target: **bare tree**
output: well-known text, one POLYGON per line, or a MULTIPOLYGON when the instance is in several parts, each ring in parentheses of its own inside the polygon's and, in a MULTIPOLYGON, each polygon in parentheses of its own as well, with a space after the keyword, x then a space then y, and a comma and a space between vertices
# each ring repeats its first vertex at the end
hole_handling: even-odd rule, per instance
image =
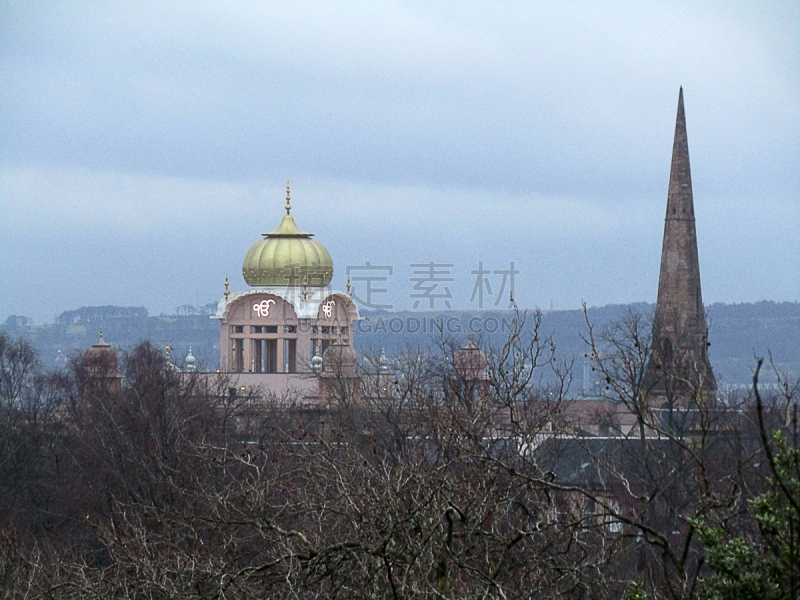
MULTIPOLYGON (((49 467, 34 473, 55 532, 32 544, 29 532, 0 522, 0 556, 8 557, 0 581, 15 594, 29 597, 206 598, 619 598, 635 580, 654 598, 696 598, 707 553, 697 534, 712 525, 757 540, 747 501, 767 490, 765 476, 775 477, 782 454, 765 452, 764 430, 787 426, 787 413, 765 402, 761 409, 704 402, 680 408, 679 422, 642 399, 641 376, 648 348, 640 320, 634 314, 617 327, 587 335, 598 372, 608 377, 605 404, 612 420, 605 429, 578 427, 569 393, 572 366, 559 361, 551 340, 542 334, 540 316, 518 315, 507 342, 498 348, 481 347, 481 340, 442 341, 436 354, 413 350, 395 357, 375 356, 358 375, 358 386, 335 387, 331 402, 310 406, 274 398, 260 401, 226 381, 176 372, 151 345, 143 344, 124 358, 125 385, 109 385, 110 366, 74 357, 72 369, 45 385, 29 386, 43 405, 62 407, 44 415, 52 428, 34 444, 49 467)), ((355 381, 353 372, 341 370, 341 381, 355 381)), ((339 381, 332 369, 328 383, 339 381)))
POLYGON ((577 440, 595 476, 592 486, 578 486, 605 517, 618 521, 630 542, 631 566, 651 593, 670 598, 694 598, 703 560, 694 520, 710 514, 734 515, 742 511, 742 492, 747 487, 747 471, 757 460, 759 449, 744 407, 707 398, 699 388, 697 393, 684 394, 680 405, 675 396, 696 378, 682 375, 683 362, 677 358, 670 364, 657 365, 664 380, 675 384, 666 386, 670 399, 665 406, 653 406, 650 391, 653 382, 646 381, 645 372, 650 356, 650 324, 637 313, 629 312, 623 320, 597 333, 587 319, 588 333, 586 338, 595 371, 600 377, 604 395, 608 402, 609 431, 615 431, 613 439, 603 441, 586 438, 577 440))

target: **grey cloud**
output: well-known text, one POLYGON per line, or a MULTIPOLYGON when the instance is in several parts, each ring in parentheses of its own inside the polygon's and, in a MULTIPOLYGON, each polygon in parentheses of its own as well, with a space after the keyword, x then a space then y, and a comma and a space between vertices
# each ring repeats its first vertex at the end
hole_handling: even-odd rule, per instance
MULTIPOLYGON (((659 248, 678 86, 684 84, 696 201, 713 203, 712 215, 743 213, 751 203, 790 209, 781 223, 751 223, 756 238, 788 236, 798 214, 800 101, 797 4, 707 3, 459 3, 264 3, 9 3, 0 8, 0 77, 0 137, 4 195, 15 194, 10 216, 0 217, 0 233, 14 227, 0 242, 12 270, 41 248, 26 242, 56 222, 24 212, 40 196, 37 212, 56 214, 104 193, 120 207, 93 216, 88 228, 116 230, 122 216, 150 210, 119 242, 136 256, 137 236, 150 239, 157 250, 143 259, 150 266, 162 250, 184 264, 192 257, 210 268, 197 294, 215 294, 220 264, 235 272, 241 253, 272 221, 251 222, 257 209, 281 197, 282 181, 290 177, 309 193, 297 195, 321 239, 352 235, 355 256, 385 240, 375 233, 396 216, 398 206, 429 198, 428 214, 403 220, 409 230, 433 220, 447 236, 473 235, 472 246, 449 240, 456 253, 482 246, 499 262, 509 250, 493 240, 515 238, 514 250, 526 256, 560 256, 540 262, 535 287, 545 283, 568 304, 597 291, 596 303, 623 300, 594 269, 564 267, 610 261, 609 270, 635 275, 642 266, 623 264, 644 255, 630 244, 659 248), (562 198, 574 212, 545 219, 523 203, 562 198), (228 238, 241 227, 240 239, 222 247, 191 243, 217 237, 216 227, 228 238), (341 184, 353 192, 328 201, 325 186, 341 184), (160 185, 174 210, 152 210, 160 185), (474 214, 483 228, 461 220, 447 221, 453 211, 474 214), (56 192, 41 195, 42 185, 63 175, 56 192), (625 225, 633 219, 650 233, 637 234, 625 225), (123 180, 126 189, 108 189, 107 178, 123 180), (494 213, 516 209, 518 215, 496 221, 494 213), (642 218, 626 219, 633 211, 646 211, 642 218), (350 220, 326 217, 346 211, 350 220)), ((748 291, 723 285, 739 267, 711 247, 712 264, 701 263, 715 299, 735 301, 748 291)), ((758 279, 762 297, 798 298, 797 275, 758 279)), ((103 259, 69 242, 76 273, 103 271, 103 259)), ((431 256, 447 246, 420 233, 416 247, 431 256)), ((787 272, 796 265, 768 243, 775 270, 787 272)), ((629 300, 653 299, 646 286, 630 283, 629 300)), ((141 304, 165 302, 143 281, 141 304)), ((399 239, 384 253, 411 260, 399 239)), ((25 312, 9 295, 0 295, 9 311, 25 312)), ((71 307, 53 301, 48 314, 71 307)), ((50 261, 33 261, 45 270, 50 261)))

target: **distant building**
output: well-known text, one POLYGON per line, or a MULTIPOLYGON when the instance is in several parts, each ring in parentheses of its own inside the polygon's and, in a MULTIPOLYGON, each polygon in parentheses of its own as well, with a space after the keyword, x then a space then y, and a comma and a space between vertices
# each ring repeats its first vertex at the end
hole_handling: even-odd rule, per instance
POLYGON ((309 400, 320 395, 316 374, 334 369, 335 365, 325 363, 325 359, 334 356, 325 350, 332 346, 346 347, 348 360, 355 355, 353 325, 359 317, 358 311, 348 292, 333 291, 329 287, 334 271, 333 261, 325 246, 298 228, 291 213, 289 188, 287 184, 286 212, 278 228, 255 243, 246 254, 242 267, 243 276, 250 289, 236 292, 229 291, 226 277, 224 298, 219 302, 214 318, 220 320, 220 371, 235 375, 237 385, 281 393, 288 391, 298 392, 309 400))
POLYGON ((487 403, 491 396, 491 379, 487 371, 488 362, 486 356, 479 348, 474 345, 470 336, 466 345, 458 349, 453 355, 453 372, 449 378, 450 390, 454 397, 464 402, 482 404, 487 403))
POLYGON ((86 367, 86 380, 84 384, 83 395, 87 396, 90 392, 95 394, 99 392, 103 395, 120 396, 122 389, 122 374, 117 370, 118 358, 117 351, 104 341, 103 332, 101 328, 98 342, 89 348, 84 354, 84 363, 86 367))
POLYGON ((715 398, 716 382, 708 355, 708 331, 702 300, 688 145, 682 88, 680 89, 670 176, 657 301, 652 336, 652 353, 643 377, 642 388, 651 407, 685 406, 692 400, 715 398))

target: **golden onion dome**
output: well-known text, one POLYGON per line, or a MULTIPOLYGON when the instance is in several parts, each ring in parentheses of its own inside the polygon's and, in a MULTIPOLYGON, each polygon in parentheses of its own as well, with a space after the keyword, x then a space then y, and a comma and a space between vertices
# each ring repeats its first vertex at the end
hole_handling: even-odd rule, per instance
POLYGON ((263 234, 263 238, 252 246, 245 257, 242 268, 245 281, 251 286, 328 286, 333 276, 333 262, 331 256, 322 243, 312 239, 313 234, 303 232, 299 229, 290 213, 289 188, 287 184, 287 213, 276 230, 268 234, 263 234))

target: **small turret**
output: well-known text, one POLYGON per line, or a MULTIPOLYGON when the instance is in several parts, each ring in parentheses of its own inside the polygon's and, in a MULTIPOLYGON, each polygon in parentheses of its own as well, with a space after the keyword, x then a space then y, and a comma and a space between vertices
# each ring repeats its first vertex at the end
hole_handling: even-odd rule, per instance
POLYGON ((485 405, 490 397, 490 377, 486 370, 488 363, 486 356, 478 347, 474 345, 470 336, 466 345, 456 351, 453 358, 453 373, 450 379, 450 388, 455 398, 463 402, 468 406, 474 408, 485 405))
POLYGON ((89 348, 84 354, 84 362, 86 366, 88 378, 88 387, 83 391, 89 394, 89 387, 94 390, 101 390, 106 393, 115 395, 121 393, 121 381, 123 377, 117 370, 118 357, 117 351, 105 342, 101 328, 98 342, 89 348))
POLYGON ((334 374, 343 374, 349 376, 355 375, 358 359, 357 352, 342 340, 337 340, 326 349, 323 355, 324 372, 334 374))
POLYGON ((196 372, 196 358, 193 356, 191 344, 189 347, 187 356, 185 357, 186 371, 189 372, 196 372))
POLYGON ((385 375, 389 374, 390 370, 390 363, 388 358, 385 352, 385 349, 382 349, 379 359, 379 372, 381 375, 385 375))
POLYGON ((454 368, 456 376, 460 379, 465 381, 484 380, 489 379, 486 369, 488 362, 484 353, 477 347, 473 343, 470 336, 467 344, 455 352, 454 359, 454 368))

